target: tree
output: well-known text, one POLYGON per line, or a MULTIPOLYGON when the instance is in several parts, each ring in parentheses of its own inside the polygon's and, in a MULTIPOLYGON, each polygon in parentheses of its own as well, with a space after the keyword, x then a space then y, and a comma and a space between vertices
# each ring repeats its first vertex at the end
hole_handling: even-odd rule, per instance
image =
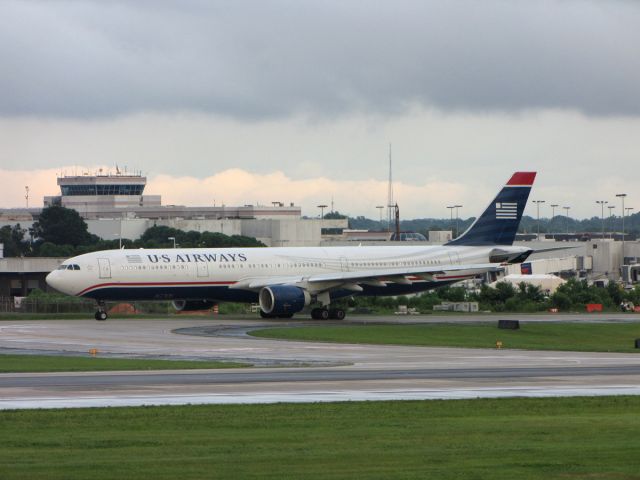
POLYGON ((92 237, 88 231, 87 225, 76 210, 54 205, 43 209, 39 217, 38 221, 34 223, 31 231, 34 238, 38 239, 39 243, 49 242, 55 245, 71 245, 75 247, 87 244, 92 241, 92 237))
POLYGON ((21 228, 20 224, 17 224, 12 227, 7 225, 0 228, 0 243, 4 244, 4 256, 9 257, 17 257, 22 256, 27 253, 30 247, 29 242, 24 240, 25 229, 21 228))

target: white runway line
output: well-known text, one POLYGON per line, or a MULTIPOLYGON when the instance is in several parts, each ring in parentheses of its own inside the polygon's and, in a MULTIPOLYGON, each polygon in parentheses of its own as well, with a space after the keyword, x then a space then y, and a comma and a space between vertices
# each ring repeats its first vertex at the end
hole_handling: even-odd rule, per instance
POLYGON ((17 398, 6 400, 0 400, 0 410, 106 407, 119 407, 177 405, 232 404, 310 403, 325 402, 360 401, 419 400, 432 400, 527 397, 532 398, 623 395, 640 395, 640 385, 613 385, 600 387, 571 387, 567 386, 549 387, 475 388, 387 390, 379 391, 327 391, 292 393, 205 394, 181 395, 150 395, 70 397, 17 398))

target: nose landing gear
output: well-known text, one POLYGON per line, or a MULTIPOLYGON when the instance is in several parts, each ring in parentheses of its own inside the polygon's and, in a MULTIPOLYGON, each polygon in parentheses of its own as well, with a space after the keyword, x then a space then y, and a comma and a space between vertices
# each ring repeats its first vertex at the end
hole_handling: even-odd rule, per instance
POLYGON ((107 313, 105 309, 106 305, 104 301, 98 301, 97 304, 97 310, 94 316, 95 320, 101 321, 105 321, 108 317, 107 313))

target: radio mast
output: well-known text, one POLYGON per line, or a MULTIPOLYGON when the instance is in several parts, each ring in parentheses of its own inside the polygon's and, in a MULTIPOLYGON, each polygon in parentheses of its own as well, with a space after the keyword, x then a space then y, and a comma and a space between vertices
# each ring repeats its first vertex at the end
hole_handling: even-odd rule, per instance
POLYGON ((395 217, 395 208, 393 196, 393 188, 392 165, 392 146, 390 142, 389 147, 389 166, 388 187, 388 191, 387 208, 388 212, 387 219, 387 229, 390 233, 391 229, 391 226, 394 221, 395 217))

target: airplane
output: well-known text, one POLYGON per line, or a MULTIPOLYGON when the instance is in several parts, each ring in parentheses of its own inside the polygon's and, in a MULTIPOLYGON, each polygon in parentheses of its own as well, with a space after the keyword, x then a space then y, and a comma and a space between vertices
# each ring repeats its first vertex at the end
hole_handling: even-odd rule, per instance
POLYGON ((376 296, 392 296, 418 293, 471 278, 483 273, 500 271, 504 264, 521 263, 534 251, 530 248, 512 245, 537 172, 515 172, 488 207, 462 235, 441 246, 377 246, 309 247, 149 249, 124 249, 93 252, 68 259, 46 277, 47 283, 56 290, 69 295, 91 298, 97 301, 96 320, 107 320, 105 301, 171 300, 178 311, 202 310, 224 301, 258 303, 262 318, 289 318, 311 304, 312 319, 345 319, 344 309, 330 307, 332 301, 353 295, 376 296))

